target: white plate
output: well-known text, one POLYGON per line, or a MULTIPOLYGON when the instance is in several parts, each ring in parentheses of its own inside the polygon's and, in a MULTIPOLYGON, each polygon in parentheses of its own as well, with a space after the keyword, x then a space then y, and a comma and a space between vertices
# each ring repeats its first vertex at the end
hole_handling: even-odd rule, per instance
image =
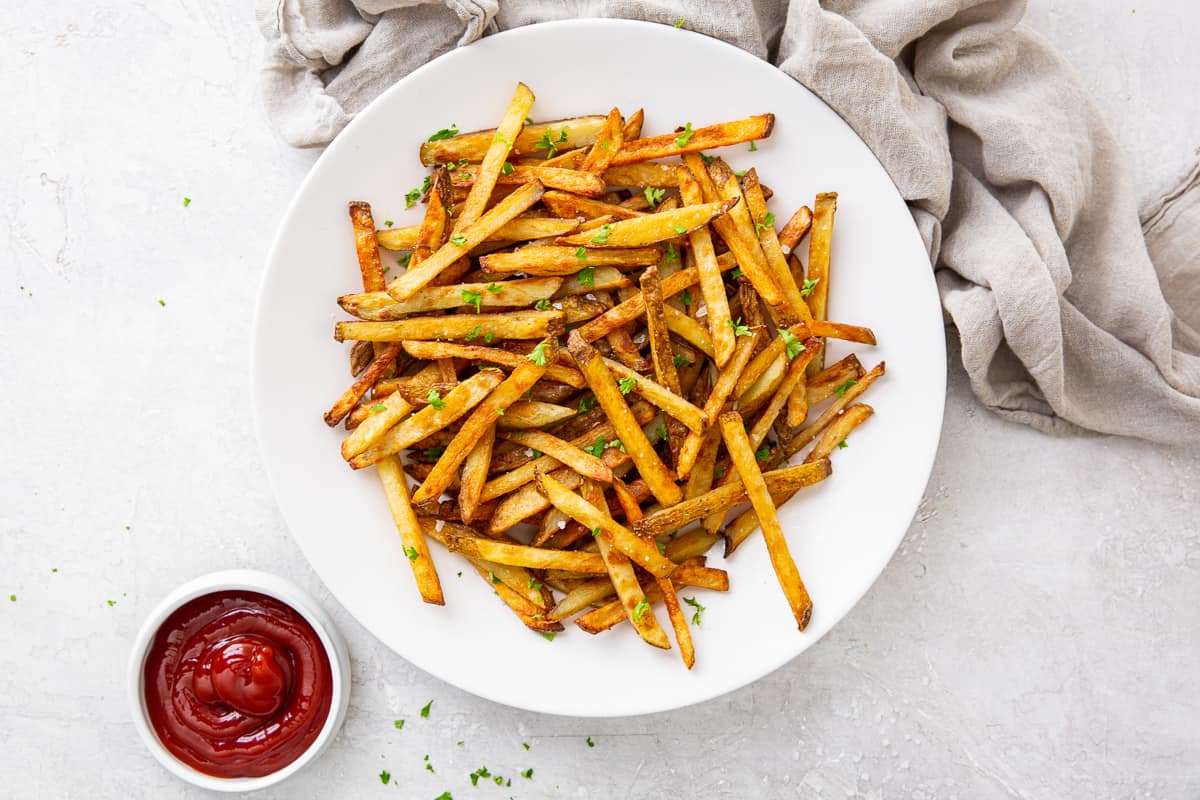
MULTIPOLYGON (((740 688, 798 656, 843 617, 876 579, 904 535, 927 482, 941 426, 945 381, 943 324, 930 264, 907 208, 873 154, 842 120, 810 92, 766 63, 714 39, 666 26, 615 20, 582 20, 518 28, 448 53, 403 79, 364 110, 322 155, 292 201, 269 258, 257 310, 253 362, 254 414, 266 466, 283 514, 308 560, 347 610, 398 654, 441 679, 493 701, 540 712, 584 716, 632 715, 678 708, 740 688), (351 472, 338 454, 344 431, 327 429, 321 414, 349 381, 346 347, 332 340, 336 296, 357 290, 359 280, 346 204, 352 199, 371 202, 377 223, 416 224, 421 208, 405 211, 404 196, 426 173, 417 160, 418 145, 430 134, 455 122, 462 131, 494 126, 520 79, 536 92, 535 120, 645 107, 647 135, 664 133, 689 120, 698 126, 772 110, 777 116, 774 132, 753 154, 743 145, 720 151, 738 170, 753 165, 776 194, 769 204, 781 221, 821 190, 840 192, 834 237, 830 306, 832 319, 873 327, 882 345, 859 352, 867 367, 886 358, 889 371, 865 397, 877 413, 834 458, 835 474, 786 505, 780 516, 815 606, 809 631, 799 633, 773 574, 760 536, 748 540, 726 564, 716 547, 709 564, 730 569, 730 593, 694 592, 708 609, 694 634, 698 662, 689 674, 674 651, 660 651, 643 645, 628 626, 593 638, 571 625, 552 642, 525 629, 478 578, 455 555, 433 548, 446 596, 444 608, 421 603, 374 471, 351 472)), ((847 350, 832 342, 831 357, 840 358, 847 350)))

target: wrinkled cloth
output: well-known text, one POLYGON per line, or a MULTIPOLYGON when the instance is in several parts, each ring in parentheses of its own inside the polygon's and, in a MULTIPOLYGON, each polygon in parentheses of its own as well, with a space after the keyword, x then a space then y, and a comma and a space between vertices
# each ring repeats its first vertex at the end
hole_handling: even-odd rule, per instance
POLYGON ((320 146, 330 141, 367 103, 398 79, 435 56, 492 32, 548 20, 578 17, 624 17, 672 25, 682 17, 687 28, 728 41, 777 66, 830 104, 871 147, 904 197, 928 249, 946 314, 958 329, 964 365, 977 398, 1000 415, 1058 434, 1083 429, 1176 444, 1200 440, 1200 171, 1139 214, 1121 152, 1070 66, 1044 39, 1021 24, 1024 0, 591 0, 259 0, 258 18, 269 49, 262 83, 269 117, 284 139, 297 146, 320 146))

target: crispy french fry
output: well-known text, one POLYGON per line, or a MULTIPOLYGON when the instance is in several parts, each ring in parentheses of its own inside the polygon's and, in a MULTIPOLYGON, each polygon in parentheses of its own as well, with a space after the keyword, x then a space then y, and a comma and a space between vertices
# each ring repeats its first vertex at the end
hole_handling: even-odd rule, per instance
POLYGON ((473 521, 480 504, 480 494, 488 476, 488 471, 496 435, 495 424, 487 426, 463 462, 458 498, 462 519, 467 523, 473 521))
POLYGON ((700 528, 695 528, 666 542, 665 547, 665 554, 674 561, 681 563, 693 558, 701 556, 709 551, 716 542, 720 541, 721 537, 709 533, 700 528))
POLYGON ((742 195, 770 273, 783 292, 783 303, 788 313, 779 315, 777 322, 785 324, 811 319, 811 314, 787 262, 774 227, 774 217, 767 209, 766 201, 755 169, 750 168, 742 180, 742 195))
MULTIPOLYGON (((791 396, 804 379, 808 363, 822 350, 823 341, 815 337, 810 337, 800 345, 803 349, 791 358, 782 381, 766 407, 755 422, 749 434, 749 439, 752 449, 757 449, 763 441, 791 396)), ((803 396, 807 397, 807 391, 805 387, 803 396)))
POLYGON ((615 548, 626 556, 635 564, 653 575, 662 577, 669 576, 677 565, 659 553, 654 545, 636 535, 627 528, 615 522, 607 512, 607 506, 601 509, 585 500, 549 474, 538 473, 537 484, 540 490, 553 505, 591 530, 600 529, 599 536, 603 536, 615 548))
POLYGON ((413 511, 403 473, 398 457, 388 455, 377 463, 377 471, 380 477, 395 526, 400 534, 403 551, 408 559, 419 591, 424 601, 431 604, 444 605, 444 599, 439 579, 421 528, 413 511))
POLYGON ((384 435, 386 431, 414 410, 415 406, 406 399, 402 393, 397 392, 372 401, 369 413, 342 444, 341 451, 344 459, 350 459, 362 452, 384 435))
MULTIPOLYGON (((676 586, 694 586, 720 591, 728 591, 728 576, 725 571, 706 567, 685 564, 680 566, 676 573, 671 579, 676 586)), ((612 628, 626 620, 627 616, 619 601, 614 601, 575 619, 575 623, 579 628, 589 633, 596 634, 612 628)), ((652 581, 644 581, 642 586, 647 602, 652 606, 662 600, 662 595, 659 585, 652 581)))
MULTIPOLYGON (((756 346, 761 334, 760 330, 752 329, 749 336, 739 337, 733 356, 720 374, 706 401, 704 411, 708 419, 715 420, 732 392, 742 371, 746 366, 756 346)), ((695 462, 704 436, 693 431, 686 438, 681 449, 677 467, 680 475, 687 476, 695 462)))
POLYGON ((382 291, 385 285, 385 280, 375 233, 375 228, 369 203, 354 201, 348 205, 350 219, 353 226, 356 250, 364 291, 382 291))
MULTIPOLYGON (((541 164, 516 166, 503 167, 496 181, 496 186, 513 186, 538 181, 548 188, 560 190, 591 197, 603 195, 607 188, 601 176, 589 172, 541 164)), ((473 186, 476 180, 477 168, 457 168, 452 174, 455 188, 473 186)))
POLYGON ((374 463, 386 456, 394 454, 421 441, 436 431, 440 431, 475 407, 485 399, 492 390, 504 380, 503 373, 495 369, 486 369, 463 381, 444 398, 440 398, 440 405, 430 405, 405 418, 360 452, 347 459, 352 467, 359 469, 374 463))
POLYGON ((620 112, 616 107, 609 112, 605 126, 583 162, 582 170, 593 173, 602 173, 611 163, 614 157, 624 143, 623 125, 620 112))
POLYGON ((807 462, 829 457, 833 451, 843 445, 849 435, 856 427, 864 422, 874 413, 874 409, 869 405, 860 403, 849 406, 824 432, 805 459, 807 462))
POLYGON ((682 339, 699 349, 710 357, 714 356, 714 349, 712 340, 707 329, 693 318, 669 305, 664 308, 664 314, 668 328, 682 339))
POLYGON ((643 376, 639 373, 611 359, 604 358, 603 362, 618 382, 619 390, 624 386, 630 387, 630 393, 636 394, 664 411, 670 416, 693 430, 702 431, 708 422, 703 410, 697 407, 666 387, 643 376))
POLYGON ((334 427, 346 417, 366 393, 385 372, 393 366, 401 351, 398 345, 385 346, 326 413, 324 418, 327 425, 334 427))
MULTIPOLYGON (((460 358, 493 363, 510 368, 518 368, 527 357, 500 348, 433 341, 412 340, 403 342, 404 349, 416 358, 425 359, 441 359, 460 358)), ((548 364, 545 375, 548 379, 560 382, 576 388, 583 388, 586 384, 581 373, 574 369, 557 364, 548 364)))
POLYGON ((559 311, 520 310, 502 313, 419 317, 393 321, 354 321, 338 322, 335 327, 335 339, 341 341, 349 339, 370 341, 397 342, 413 339, 450 339, 468 341, 481 337, 488 343, 495 339, 530 339, 541 338, 561 328, 564 323, 564 315, 559 311))
POLYGON ((646 215, 642 212, 628 209, 616 204, 559 191, 547 191, 542 199, 547 208, 560 217, 576 217, 595 218, 606 216, 621 220, 635 219, 646 215))
MULTIPOLYGON (((737 257, 744 276, 754 287, 763 301, 777 313, 786 308, 787 295, 762 250, 756 232, 763 221, 752 219, 750 209, 744 199, 737 177, 722 160, 718 159, 707 167, 719 196, 727 201, 735 201, 728 216, 728 220, 719 231, 737 257), (743 253, 748 256, 743 264, 743 253)), ((779 324, 790 324, 796 321, 794 312, 789 316, 779 318, 779 324)))
POLYGON ((597 292, 625 288, 633 285, 633 281, 615 267, 602 267, 593 267, 593 272, 589 275, 582 272, 566 277, 561 288, 553 295, 557 299, 572 296, 591 294, 597 292))
MULTIPOLYGON (((724 367, 733 353, 735 340, 725 288, 714 250, 711 237, 706 226, 689 233, 691 253, 695 263, 701 291, 707 311, 707 322, 713 343, 714 359, 718 367, 724 367)), ((684 202, 693 205, 703 202, 703 195, 700 185, 690 171, 680 171, 680 192, 684 202)))
MULTIPOLYGON (((451 193, 451 184, 446 168, 439 166, 434 168, 430 180, 430 188, 426 211, 416 237, 408 265, 410 267, 425 260, 444 243, 450 220, 449 216, 451 193)), ((386 284, 377 291, 386 293, 386 284)))
POLYGON ((471 283, 428 287, 408 301, 397 302, 386 292, 379 292, 345 295, 337 299, 344 311, 365 320, 376 321, 402 320, 410 315, 471 305, 478 299, 480 306, 486 308, 509 307, 527 307, 554 296, 564 283, 560 277, 539 277, 483 283, 471 283))
POLYGON ((418 503, 435 499, 446 489, 457 470, 480 437, 504 413, 506 408, 515 402, 544 375, 548 364, 552 363, 557 359, 558 349, 557 337, 551 336, 541 342, 535 352, 540 352, 540 358, 525 360, 474 409, 439 459, 434 469, 413 495, 413 502, 418 503))
POLYGON ((811 209, 806 206, 801 206, 792 216, 778 234, 778 238, 782 253, 790 255, 798 243, 809 230, 811 226, 813 217, 811 209))
MULTIPOLYGON (((809 256, 807 274, 804 284, 810 290, 806 300, 815 320, 823 320, 827 318, 830 271, 830 252, 834 219, 837 205, 837 192, 818 193, 814 206, 812 226, 809 241, 809 256)), ((824 367, 823 359, 815 359, 810 364, 810 374, 814 374, 824 367)))
MULTIPOLYGON (((503 225, 484 241, 483 245, 499 243, 511 243, 564 235, 578 229, 579 223, 577 219, 564 219, 545 217, 523 217, 513 219, 503 225)), ((393 251, 404 251, 413 249, 416 245, 421 225, 376 230, 379 247, 393 251)))
POLYGON ((677 165, 660 163, 636 163, 622 166, 611 166, 603 172, 603 178, 606 184, 610 186, 673 188, 680 186, 680 170, 677 165))
POLYGON ((642 247, 684 235, 729 212, 736 204, 736 200, 722 202, 704 203, 651 214, 645 214, 635 219, 620 219, 593 232, 586 231, 559 238, 557 243, 573 247, 584 246, 591 248, 619 248, 642 247))
POLYGON ((759 520, 773 568, 801 632, 807 627, 811 619, 813 605, 790 552, 767 485, 759 468, 745 431, 741 416, 736 412, 723 412, 719 420, 726 447, 745 487, 746 493, 759 520))
POLYGON ((636 139, 640 137, 644 119, 644 110, 640 108, 626 120, 622 130, 623 141, 628 141, 636 139))
POLYGON ((605 483, 611 483, 613 479, 612 470, 599 458, 571 443, 542 431, 529 430, 521 432, 520 437, 516 434, 502 434, 502 438, 511 441, 518 441, 526 446, 542 452, 561 463, 572 468, 582 476, 605 483))
POLYGON ((599 353, 582 339, 576 330, 569 334, 568 349, 593 392, 597 401, 614 426, 615 430, 642 477, 646 480, 657 499, 664 504, 673 504, 682 499, 682 493, 675 481, 675 476, 657 455, 629 408, 612 375, 599 353))
MULTIPOLYGON (((503 430, 519 430, 531 428, 543 428, 571 417, 577 413, 574 409, 551 403, 538 401, 519 401, 508 408, 503 416, 498 422, 498 429, 503 430)), ((548 368, 546 377, 551 377, 550 369, 548 368)), ((559 369, 559 364, 554 366, 559 369)))
POLYGON ((488 255, 480 258, 480 268, 491 273, 507 273, 520 272, 530 275, 553 275, 557 276, 574 274, 586 267, 612 266, 621 267, 632 267, 656 264, 661 255, 659 248, 647 247, 613 250, 591 249, 581 246, 529 246, 511 252, 488 255))
POLYGON ((419 265, 410 267, 405 273, 388 284, 387 291, 397 300, 402 301, 410 298, 455 262, 489 237, 502 226, 530 207, 542 197, 545 189, 540 182, 535 181, 524 185, 502 200, 472 223, 456 230, 449 241, 419 265))
POLYGON ((837 416, 872 384, 876 379, 884 374, 886 370, 886 362, 881 362, 855 381, 851 381, 843 388, 839 387, 837 399, 811 424, 801 431, 797 435, 789 444, 789 448, 794 452, 809 442, 813 441, 837 416))
POLYGON ((374 351, 372 343, 358 341, 352 346, 350 356, 350 371, 352 377, 357 377, 370 363, 374 355, 374 351))
MULTIPOLYGON (((531 608, 523 607, 530 615, 541 613, 548 607, 547 599, 541 590, 533 586, 536 582, 532 573, 521 567, 487 561, 480 559, 471 559, 472 564, 490 573, 488 582, 492 584, 498 579, 523 598, 531 608)), ((466 536, 478 536, 472 528, 464 524, 441 520, 426 516, 417 516, 423 534, 445 546, 447 534, 456 534, 466 536)))
POLYGON ((452 532, 445 534, 446 544, 451 551, 488 561, 533 569, 556 569, 577 573, 603 574, 607 571, 602 558, 598 553, 552 550, 507 543, 485 538, 466 536, 452 532))
MULTIPOLYGON (((560 151, 591 145, 605 122, 605 117, 598 115, 526 124, 513 141, 512 153, 519 155, 534 154, 547 148, 539 147, 546 136, 552 139, 560 151)), ((445 139, 423 143, 420 149, 420 160, 426 167, 440 163, 457 162, 464 158, 471 162, 481 161, 494 140, 497 130, 493 128, 469 133, 464 133, 445 139)))
POLYGON ((644 138, 627 141, 613 160, 613 165, 621 165, 690 153, 766 138, 770 135, 774 122, 774 115, 769 113, 730 122, 694 129, 680 133, 644 138))

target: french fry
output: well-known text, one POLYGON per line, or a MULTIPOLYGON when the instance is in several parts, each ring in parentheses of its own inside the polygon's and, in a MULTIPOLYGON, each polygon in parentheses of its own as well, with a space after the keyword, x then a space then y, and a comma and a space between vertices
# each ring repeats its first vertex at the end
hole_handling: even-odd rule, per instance
POLYGON ((789 313, 781 315, 776 323, 788 324, 811 319, 811 314, 787 262, 774 227, 774 217, 767 209, 766 201, 755 169, 751 168, 742 179, 742 195, 770 273, 783 292, 783 304, 789 313))
POLYGON ((644 110, 640 108, 626 120, 622 130, 623 141, 629 141, 640 137, 644 120, 644 110))
POLYGON ((440 406, 430 405, 405 418, 364 449, 347 459, 351 466, 357 469, 373 464, 385 457, 396 453, 421 441, 431 434, 446 427, 482 402, 504 379, 503 373, 495 369, 484 369, 461 383, 444 398, 440 399, 440 406))
POLYGON ((627 209, 619 205, 566 192, 547 191, 542 199, 547 208, 560 217, 576 217, 595 218, 606 216, 621 220, 635 219, 646 215, 642 212, 627 209))
MULTIPOLYGON (((812 225, 809 240, 809 256, 807 276, 804 282, 806 287, 810 287, 807 301, 814 320, 826 320, 829 291, 830 265, 830 252, 832 232, 838 197, 836 192, 819 193, 814 204, 812 225)), ((824 367, 823 359, 816 359, 809 366, 813 374, 824 367)))
POLYGON ((670 576, 677 565, 658 552, 654 545, 636 535, 627 528, 615 522, 607 512, 607 505, 603 510, 575 494, 566 486, 547 473, 538 473, 537 484, 539 489, 553 505, 590 530, 601 529, 599 534, 637 566, 658 577, 670 576))
MULTIPOLYGON (((508 408, 496 426, 501 430, 519 430, 531 428, 543 428, 574 416, 577 412, 573 409, 552 403, 537 401, 519 401, 508 408)), ((546 377, 552 377, 548 368, 546 377)), ((562 368, 558 365, 553 365, 555 369, 562 368)))
POLYGON ((557 569, 575 573, 602 574, 607 571, 602 558, 598 553, 575 551, 552 550, 502 542, 488 538, 466 536, 456 533, 447 533, 446 544, 451 551, 488 561, 533 569, 557 569))
POLYGON ((350 371, 352 377, 357 377, 370 363, 374 355, 373 344, 368 342, 355 342, 351 349, 350 358, 350 371))
MULTIPOLYGON (((601 176, 580 170, 544 165, 514 166, 503 167, 496 181, 496 186, 513 186, 538 181, 548 188, 560 190, 590 197, 602 196, 606 190, 606 185, 601 176)), ((476 180, 477 168, 458 168, 452 174, 455 187, 472 187, 476 180)))
POLYGON ((611 163, 613 158, 620 149, 624 141, 624 135, 621 114, 617 108, 612 108, 606 120, 606 124, 583 162, 582 170, 593 173, 602 173, 611 163))
POLYGON ((595 267, 585 284, 584 273, 579 273, 566 277, 561 288, 554 294, 555 300, 570 296, 584 295, 602 291, 606 291, 628 287, 633 285, 633 281, 627 276, 614 267, 603 267, 595 267))
POLYGON ((660 459, 631 412, 612 375, 599 353, 579 336, 578 331, 571 331, 568 340, 568 349, 593 392, 597 401, 614 426, 616 432, 642 477, 646 480, 657 499, 664 504, 673 504, 682 499, 682 493, 675 481, 675 476, 660 459))
MULTIPOLYGON (((819 354, 823 346, 822 340, 811 336, 801 344, 802 350, 791 358, 782 381, 766 407, 755 422, 749 434, 749 439, 752 449, 757 449, 763 441, 790 398, 804 379, 808 363, 819 354)), ((805 399, 807 399, 807 388, 802 386, 805 399)))
POLYGON ((370 204, 363 202, 355 201, 348 204, 348 209, 354 232, 356 252, 364 290, 369 292, 374 291, 382 291, 386 284, 375 234, 375 229, 370 204))
MULTIPOLYGON (((671 579, 676 586, 693 586, 719 591, 728 591, 729 584, 727 573, 722 570, 685 564, 680 566, 676 574, 671 579)), ((580 629, 596 635, 627 620, 627 616, 617 600, 603 606, 575 619, 575 623, 580 629)), ((642 587, 648 604, 652 606, 662 600, 662 594, 659 585, 652 581, 644 581, 642 587)))
POLYGON ((335 327, 336 341, 355 340, 397 342, 413 339, 448 339, 468 341, 481 337, 488 343, 493 339, 530 339, 541 338, 564 325, 564 315, 558 311, 521 310, 503 313, 418 317, 393 321, 354 321, 338 322, 335 327))
POLYGON ((697 407, 666 387, 643 376, 639 373, 611 359, 604 358, 603 362, 618 382, 619 390, 623 385, 631 387, 630 393, 640 396, 689 428, 696 431, 702 431, 708 422, 703 410, 697 407))
MULTIPOLYGON (((432 171, 426 211, 416 237, 408 265, 410 267, 427 259, 433 252, 444 244, 450 221, 449 213, 450 209, 451 188, 447 170, 439 165, 432 171)), ((386 284, 376 291, 386 293, 386 284)))
POLYGON ((415 409, 414 405, 408 401, 402 393, 397 392, 372 401, 369 413, 342 444, 341 451, 344 458, 349 459, 361 453, 383 436, 385 432, 415 409))
POLYGON ((581 475, 592 480, 610 484, 613 480, 612 470, 599 458, 566 441, 545 432, 536 430, 523 431, 519 438, 516 434, 503 434, 502 438, 511 441, 518 441, 529 447, 542 452, 573 469, 581 475))
MULTIPOLYGON (((690 247, 707 313, 707 321, 713 344, 714 359, 718 367, 723 367, 732 355, 735 344, 725 287, 717 261, 709 231, 706 227, 701 227, 689 234, 690 247)), ((700 185, 690 171, 680 171, 680 192, 684 202, 693 205, 703 202, 703 195, 700 185)))
POLYGON ((395 362, 400 353, 399 345, 392 345, 383 348, 326 413, 324 418, 327 425, 333 427, 342 421, 375 383, 395 362))
POLYGON ((789 447, 795 450, 814 440, 837 416, 872 384, 876 379, 884 374, 886 370, 885 362, 881 362, 856 381, 851 381, 844 389, 840 389, 838 397, 814 422, 798 433, 796 437, 789 443, 789 447))
MULTIPOLYGON (((501 348, 433 341, 412 340, 403 342, 404 349, 418 359, 441 359, 460 358, 493 363, 510 368, 515 368, 520 366, 525 357, 501 348)), ((546 368, 546 378, 577 388, 583 388, 586 384, 581 373, 574 369, 556 364, 549 364, 546 368)))
MULTIPOLYGON (((546 217, 528 217, 522 216, 514 219, 503 225, 484 241, 483 245, 502 243, 507 244, 562 235, 572 232, 580 226, 578 220, 546 217)), ((412 250, 416 245, 421 225, 376 230, 379 247, 393 251, 403 251, 412 250)))
POLYGON ((456 230, 450 240, 424 261, 410 269, 387 285, 387 291, 397 300, 402 301, 410 298, 460 258, 484 241, 502 226, 540 200, 545 190, 540 182, 535 181, 524 185, 502 200, 472 223, 456 230))
POLYGON ((843 445, 849 435, 856 427, 864 422, 875 412, 870 405, 858 403, 850 406, 839 416, 834 421, 824 432, 805 459, 806 463, 829 457, 835 449, 843 445))
MULTIPOLYGON (((597 115, 536 123, 525 124, 513 142, 512 153, 517 155, 536 154, 544 137, 548 136, 554 140, 561 151, 591 145, 605 122, 606 117, 597 115)), ((469 133, 463 133, 449 138, 422 143, 420 150, 420 158, 423 165, 432 166, 441 163, 458 162, 461 158, 471 162, 481 161, 494 140, 497 130, 493 128, 469 133)))
POLYGON ((786 254, 790 255, 798 243, 809 230, 811 226, 813 217, 811 209, 806 206, 801 206, 792 216, 779 232, 778 239, 782 251, 786 254))
POLYGON ((495 424, 487 426, 463 462, 458 497, 458 502, 464 522, 469 523, 474 519, 480 504, 480 494, 488 476, 488 470, 496 436, 495 424))
POLYGON ((563 284, 562 279, 553 276, 482 283, 471 283, 428 287, 408 301, 397 302, 386 292, 379 292, 345 295, 338 298, 338 303, 345 311, 364 320, 377 321, 402 320, 410 315, 461 307, 465 304, 464 295, 471 298, 472 305, 477 294, 481 308, 523 307, 534 306, 538 301, 552 298, 563 284))
MULTIPOLYGON (((756 233, 764 220, 751 218, 750 209, 744 199, 738 179, 724 162, 719 159, 709 165, 708 170, 713 179, 719 197, 734 203, 728 216, 728 220, 719 231, 735 254, 745 277, 754 287, 762 299, 779 317, 778 324, 788 325, 796 321, 795 312, 788 314, 782 313, 787 307, 788 295, 780 284, 779 279, 763 252, 756 233), (743 264, 742 252, 750 254, 743 264)), ((787 277, 792 279, 784 264, 787 277)))
POLYGON ((551 275, 558 276, 574 274, 586 267, 612 266, 619 267, 636 267, 656 264, 661 255, 659 249, 649 247, 609 250, 591 249, 580 246, 573 247, 559 246, 528 246, 509 253, 492 254, 480 258, 480 268, 491 273, 507 273, 520 272, 530 275, 551 275))
POLYGON ((638 188, 652 187, 663 188, 677 188, 680 184, 681 176, 679 167, 673 164, 643 162, 619 166, 610 166, 603 173, 602 178, 608 186, 622 186, 638 188))
MULTIPOLYGON (((472 564, 490 573, 489 584, 498 582, 490 578, 496 578, 522 597, 531 608, 523 607, 530 615, 541 613, 547 608, 547 599, 541 590, 534 587, 535 580, 533 574, 524 568, 477 559, 471 559, 472 564)), ((476 536, 475 531, 467 525, 437 519, 425 516, 418 516, 417 520, 425 536, 436 541, 445 546, 446 534, 454 533, 465 536, 476 536)))
POLYGON ((613 165, 622 165, 696 152, 765 138, 770 135, 774 122, 774 115, 769 113, 695 129, 681 133, 650 137, 627 141, 613 160, 613 165))
POLYGON ((399 458, 388 456, 379 461, 376 466, 394 523, 400 535, 402 548, 409 562, 422 599, 427 603, 444 605, 444 598, 437 572, 429 552, 425 537, 413 511, 399 458))
POLYGON ((773 568, 799 628, 802 632, 807 627, 811 619, 813 605, 790 552, 767 485, 759 468, 745 431, 741 416, 736 412, 723 412, 719 420, 726 447, 746 489, 746 493, 758 518, 773 568))
POLYGON ((621 248, 642 247, 684 235, 729 212, 736 204, 736 200, 722 202, 704 203, 651 214, 645 214, 633 219, 620 219, 593 232, 586 231, 562 237, 557 240, 559 244, 574 247, 583 246, 591 248, 621 248))
POLYGON ((681 563, 708 552, 721 537, 709 533, 700 528, 695 528, 668 541, 665 546, 665 554, 674 561, 681 563))
POLYGON ((413 495, 413 502, 418 503, 437 498, 449 484, 454 474, 480 437, 504 413, 506 408, 515 402, 543 376, 548 365, 557 359, 558 349, 557 337, 551 336, 541 342, 534 351, 540 355, 534 359, 533 354, 522 363, 474 409, 439 459, 434 469, 413 495))
MULTIPOLYGON (((739 337, 733 356, 720 374, 707 399, 703 410, 708 420, 715 420, 732 392, 742 371, 746 366, 761 334, 757 329, 751 331, 749 336, 739 337)), ((679 474, 686 478, 695 462, 704 436, 694 431, 689 433, 682 446, 677 466, 679 474)))

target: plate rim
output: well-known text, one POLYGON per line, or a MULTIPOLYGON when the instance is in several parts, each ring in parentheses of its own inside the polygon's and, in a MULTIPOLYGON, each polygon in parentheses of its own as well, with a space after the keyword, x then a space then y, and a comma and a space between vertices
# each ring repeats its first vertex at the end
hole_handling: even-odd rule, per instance
MULTIPOLYGON (((721 39, 686 29, 675 29, 662 23, 616 18, 590 17, 541 22, 500 31, 439 55, 399 79, 368 103, 324 149, 307 171, 278 222, 259 283, 251 325, 250 354, 250 403, 258 452, 275 503, 291 537, 319 581, 346 613, 381 645, 434 678, 467 693, 510 708, 556 716, 587 718, 625 718, 668 712, 708 702, 759 682, 803 655, 846 619, 873 587, 895 555, 911 525, 931 476, 944 427, 947 378, 945 338, 937 337, 936 355, 942 366, 936 370, 940 401, 935 410, 936 425, 919 458, 924 465, 922 487, 907 513, 909 523, 843 613, 828 628, 812 638, 801 649, 763 665, 754 677, 699 693, 681 702, 670 700, 630 712, 610 713, 594 708, 553 708, 545 705, 525 704, 496 696, 487 684, 471 685, 443 676, 421 653, 399 652, 355 615, 323 577, 301 537, 296 534, 280 499, 279 482, 266 452, 260 392, 260 354, 266 290, 275 267, 285 231, 298 212, 302 199, 327 160, 346 147, 352 147, 350 134, 366 122, 362 120, 411 81, 444 60, 461 58, 479 43, 542 35, 545 28, 593 28, 597 29, 652 28, 698 38, 727 51, 732 56, 775 71, 820 102, 841 120, 847 131, 860 142, 885 175, 900 202, 910 214, 911 233, 928 253, 910 208, 876 154, 851 125, 817 93, 785 73, 775 65, 721 39)), ((941 304, 933 267, 930 263, 926 286, 940 316, 941 304)))

